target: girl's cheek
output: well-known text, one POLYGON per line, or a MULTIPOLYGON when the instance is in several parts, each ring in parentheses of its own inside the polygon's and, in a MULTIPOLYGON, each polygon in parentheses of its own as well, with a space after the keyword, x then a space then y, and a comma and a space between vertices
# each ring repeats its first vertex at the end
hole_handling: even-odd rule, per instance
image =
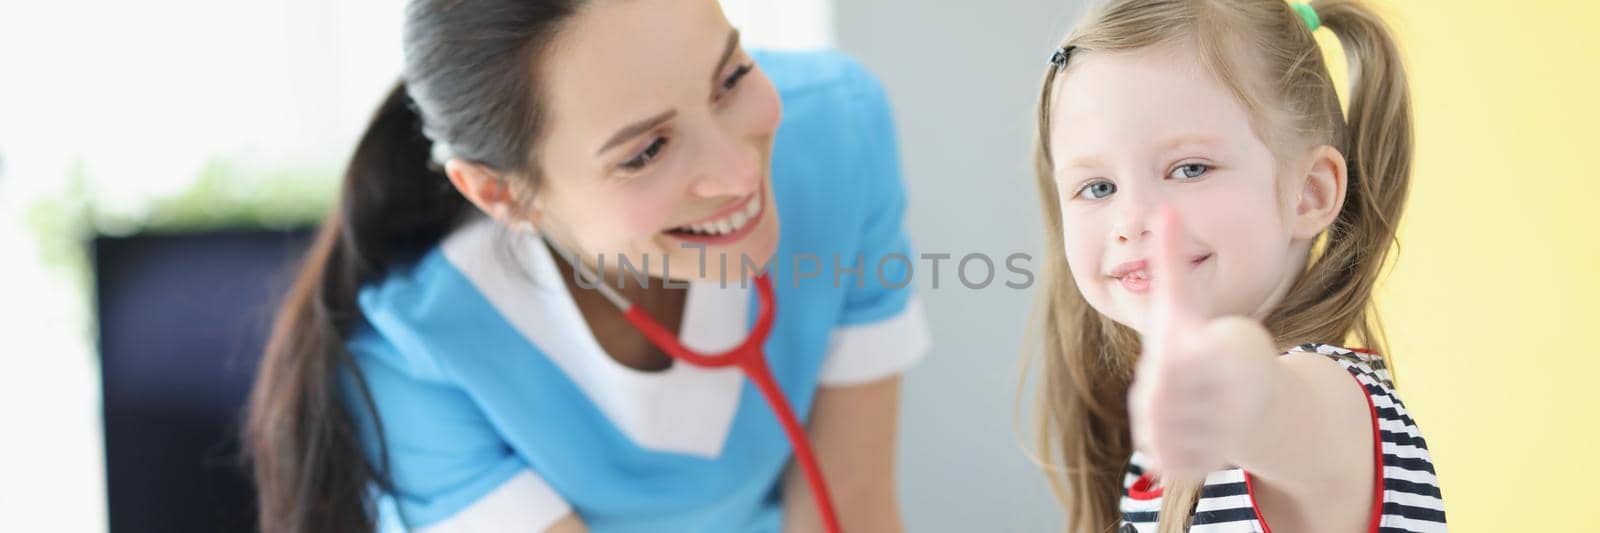
POLYGON ((1214 186, 1203 188, 1197 188, 1175 197, 1179 213, 1188 229, 1199 233, 1194 237, 1204 240, 1209 238, 1227 240, 1236 235, 1263 232, 1257 221, 1257 215, 1263 208, 1254 191, 1234 186, 1214 186))
POLYGON ((1247 236, 1254 240, 1271 240, 1270 236, 1282 232, 1284 228, 1282 217, 1277 216, 1276 195, 1265 191, 1238 191, 1230 194, 1219 194, 1209 200, 1216 202, 1211 219, 1226 232, 1243 237, 1247 236))
POLYGON ((1069 250, 1075 247, 1080 248, 1090 243, 1105 239, 1106 224, 1092 216, 1086 215, 1078 210, 1063 210, 1062 221, 1062 237, 1069 250))
POLYGON ((1064 219, 1063 241, 1065 257, 1075 279, 1081 283, 1089 281, 1093 275, 1098 269, 1097 265, 1100 260, 1098 256, 1100 252, 1092 243, 1097 242, 1093 236, 1084 234, 1084 225, 1075 223, 1068 219, 1064 219))

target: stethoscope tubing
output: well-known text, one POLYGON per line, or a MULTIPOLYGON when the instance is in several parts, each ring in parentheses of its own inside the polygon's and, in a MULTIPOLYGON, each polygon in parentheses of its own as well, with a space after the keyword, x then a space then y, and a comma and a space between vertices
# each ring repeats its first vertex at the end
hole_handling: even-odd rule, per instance
POLYGON ((590 280, 606 299, 622 311, 626 319, 653 344, 673 358, 699 367, 710 368, 737 367, 759 390, 777 418, 793 448, 809 486, 822 521, 828 533, 840 533, 840 529, 825 480, 803 428, 773 375, 762 352, 762 346, 770 334, 776 314, 775 294, 768 275, 764 272, 755 277, 754 284, 757 290, 759 307, 756 322, 749 334, 739 345, 718 354, 703 354, 684 346, 676 336, 647 313, 611 288, 572 255, 563 252, 576 271, 590 280))

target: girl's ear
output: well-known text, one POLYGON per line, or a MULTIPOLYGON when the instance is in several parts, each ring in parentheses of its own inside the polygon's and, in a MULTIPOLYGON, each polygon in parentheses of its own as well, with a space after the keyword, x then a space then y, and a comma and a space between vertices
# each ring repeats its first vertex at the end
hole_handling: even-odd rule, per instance
POLYGON ((537 221, 537 215, 518 203, 507 176, 502 173, 481 164, 460 158, 452 158, 445 163, 445 172, 450 182, 461 194, 489 216, 501 223, 511 227, 537 221))
POLYGON ((1344 155, 1332 146, 1321 145, 1312 149, 1306 166, 1300 176, 1299 183, 1289 191, 1294 195, 1292 218, 1293 237, 1300 239, 1314 239, 1334 221, 1342 208, 1346 196, 1347 178, 1347 167, 1344 155))

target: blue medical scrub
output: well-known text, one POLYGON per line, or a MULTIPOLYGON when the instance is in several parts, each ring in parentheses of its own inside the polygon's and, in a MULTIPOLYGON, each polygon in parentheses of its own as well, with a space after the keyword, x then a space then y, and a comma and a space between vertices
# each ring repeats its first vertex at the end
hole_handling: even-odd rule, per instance
MULTIPOLYGON (((678 362, 666 371, 646 372, 622 366, 604 353, 579 314, 547 248, 530 236, 509 233, 481 217, 455 230, 419 260, 362 289, 358 299, 365 319, 347 343, 366 381, 382 422, 394 492, 378 490, 380 529, 495 530, 536 531, 573 512, 595 533, 682 531, 777 532, 781 522, 781 479, 792 452, 782 430, 758 391, 734 369, 709 370, 678 362)), ((777 380, 803 420, 819 386, 861 384, 901 373, 928 351, 928 333, 908 280, 913 257, 902 224, 905 200, 890 109, 880 85, 855 62, 835 52, 753 54, 779 91, 785 114, 774 141, 770 178, 782 225, 774 267, 778 319, 764 349, 777 380)), ((755 311, 754 291, 732 279, 726 288, 716 281, 695 282, 688 293, 680 336, 689 346, 708 350, 732 346, 745 336, 755 311)), ((371 460, 379 463, 376 430, 347 375, 344 388, 371 460)))

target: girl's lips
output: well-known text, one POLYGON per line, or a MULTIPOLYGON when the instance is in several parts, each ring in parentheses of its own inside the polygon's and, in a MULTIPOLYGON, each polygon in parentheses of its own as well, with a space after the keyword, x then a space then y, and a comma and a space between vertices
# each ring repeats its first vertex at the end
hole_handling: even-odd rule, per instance
POLYGON ((1108 275, 1113 278, 1121 278, 1132 272, 1147 269, 1148 260, 1138 260, 1125 262, 1112 269, 1108 275))
POLYGON ((1119 279, 1123 288, 1128 291, 1135 294, 1142 294, 1148 292, 1150 286, 1150 282, 1149 278, 1132 276, 1125 276, 1119 279))
MULTIPOLYGON (((1144 260, 1125 262, 1113 269, 1111 277, 1115 278, 1124 289, 1134 294, 1143 294, 1149 291, 1151 279, 1148 272, 1148 262, 1144 260)), ((1211 258, 1213 254, 1207 254, 1191 261, 1191 266, 1197 266, 1211 258)))

